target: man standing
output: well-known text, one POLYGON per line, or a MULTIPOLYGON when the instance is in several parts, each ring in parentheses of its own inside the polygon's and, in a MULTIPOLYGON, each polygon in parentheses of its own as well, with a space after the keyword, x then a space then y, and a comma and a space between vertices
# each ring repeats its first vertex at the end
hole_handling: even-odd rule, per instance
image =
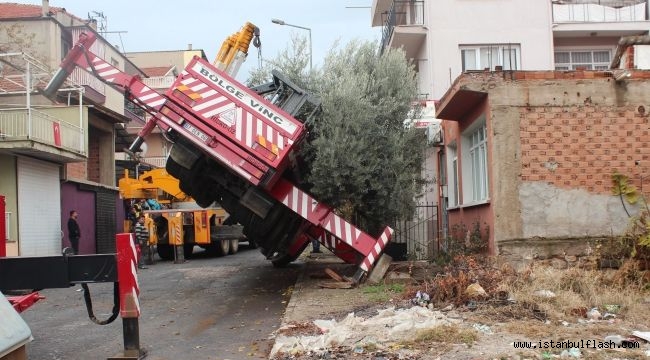
POLYGON ((75 255, 79 253, 80 228, 77 222, 77 218, 78 214, 75 210, 70 211, 70 215, 67 226, 68 228, 68 236, 70 243, 75 255))
POLYGON ((146 269, 145 265, 144 267, 145 250, 148 245, 149 233, 147 229, 144 224, 145 219, 145 215, 140 215, 137 222, 135 226, 135 236, 136 240, 140 247, 140 257, 138 263, 138 269, 146 269))

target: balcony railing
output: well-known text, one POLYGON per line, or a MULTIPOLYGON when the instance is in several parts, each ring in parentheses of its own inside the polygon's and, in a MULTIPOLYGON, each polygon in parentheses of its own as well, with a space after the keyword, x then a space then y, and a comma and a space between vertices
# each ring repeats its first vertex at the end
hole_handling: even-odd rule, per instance
POLYGON ((149 165, 153 167, 159 168, 163 168, 166 166, 167 156, 158 156, 144 157, 135 159, 126 153, 122 152, 115 154, 115 160, 134 161, 138 161, 143 164, 149 165))
POLYGON ((574 1, 565 1, 561 4, 557 3, 553 3, 553 19, 554 23, 571 23, 594 22, 625 22, 644 21, 648 20, 646 12, 646 1, 634 1, 618 0, 610 1, 606 0, 584 1, 576 0, 574 1))
POLYGON ((85 155, 84 132, 83 128, 73 125, 43 112, 33 109, 30 111, 26 109, 12 109, 8 110, 0 110, 0 142, 29 140, 63 149, 79 154, 85 155))
POLYGON ((142 163, 145 163, 153 166, 159 168, 165 168, 167 157, 165 156, 154 156, 150 157, 143 157, 141 160, 142 163))
POLYGON ((382 14, 383 22, 381 49, 382 53, 389 44, 395 28, 397 26, 420 25, 424 25, 424 1, 403 1, 393 1, 390 8, 386 13, 382 14))
POLYGON ((154 77, 144 78, 143 81, 146 85, 153 89, 167 89, 171 87, 176 77, 172 76, 156 76, 154 77))

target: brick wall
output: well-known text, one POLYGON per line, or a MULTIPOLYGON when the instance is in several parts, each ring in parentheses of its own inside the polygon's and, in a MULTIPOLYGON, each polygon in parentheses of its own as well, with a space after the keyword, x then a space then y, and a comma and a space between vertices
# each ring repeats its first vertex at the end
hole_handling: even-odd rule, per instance
POLYGON ((520 133, 521 139, 522 181, 544 181, 561 188, 582 188, 594 193, 611 193, 611 175, 616 171, 628 176, 640 186, 638 178, 650 164, 650 134, 645 107, 607 107, 585 105, 587 106, 559 107, 555 106, 530 108, 522 108, 520 133))
POLYGON ((69 179, 86 179, 87 175, 86 168, 86 162, 81 162, 77 163, 71 163, 66 165, 66 170, 68 180, 69 179))
POLYGON ((95 131, 94 133, 91 128, 89 135, 89 151, 87 163, 88 173, 88 180, 100 183, 100 163, 99 159, 100 149, 100 140, 95 131))

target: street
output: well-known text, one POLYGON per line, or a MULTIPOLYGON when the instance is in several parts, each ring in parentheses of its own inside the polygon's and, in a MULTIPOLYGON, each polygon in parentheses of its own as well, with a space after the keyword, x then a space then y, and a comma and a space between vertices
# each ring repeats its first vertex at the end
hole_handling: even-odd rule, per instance
MULTIPOLYGON (((139 322, 141 347, 148 352, 147 359, 157 360, 178 359, 266 359, 273 343, 268 337, 280 324, 290 296, 290 291, 303 264, 297 263, 278 270, 257 251, 242 246, 239 253, 223 257, 207 257, 196 247, 197 255, 182 265, 167 261, 158 261, 139 272, 141 316, 139 322)), ((102 359, 121 354, 123 350, 122 323, 121 318, 106 326, 95 325, 87 316, 81 285, 65 289, 48 289, 40 291, 46 298, 22 313, 35 338, 27 347, 29 360, 84 359, 102 359)), ((90 284, 95 316, 101 321, 110 315, 112 307, 112 284, 90 284)))

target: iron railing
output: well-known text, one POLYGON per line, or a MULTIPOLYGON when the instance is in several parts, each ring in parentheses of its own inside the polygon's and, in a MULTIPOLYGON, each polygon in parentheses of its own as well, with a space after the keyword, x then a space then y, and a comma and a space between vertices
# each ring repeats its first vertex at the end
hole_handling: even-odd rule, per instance
POLYGON ((572 23, 595 22, 625 22, 644 21, 648 20, 647 7, 647 0, 593 0, 589 1, 581 0, 566 0, 561 3, 552 3, 553 23, 572 23))
POLYGON ((149 87, 153 89, 167 89, 171 87, 176 78, 175 76, 154 76, 156 77, 142 78, 143 82, 149 87))
POLYGON ((35 109, 4 109, 0 111, 0 142, 12 141, 29 140, 70 151, 78 154, 85 155, 84 130, 80 127, 69 123, 43 112, 35 109))
POLYGON ((388 47, 395 28, 397 26, 420 25, 424 25, 424 1, 422 0, 418 1, 396 0, 391 5, 390 9, 382 15, 383 21, 381 48, 382 54, 387 46, 388 47))
POLYGON ((393 226, 395 230, 391 242, 398 244, 406 244, 406 256, 411 260, 431 260, 437 255, 438 251, 439 228, 438 227, 438 206, 434 203, 427 203, 416 206, 416 213, 413 219, 407 220, 397 220, 393 226))

